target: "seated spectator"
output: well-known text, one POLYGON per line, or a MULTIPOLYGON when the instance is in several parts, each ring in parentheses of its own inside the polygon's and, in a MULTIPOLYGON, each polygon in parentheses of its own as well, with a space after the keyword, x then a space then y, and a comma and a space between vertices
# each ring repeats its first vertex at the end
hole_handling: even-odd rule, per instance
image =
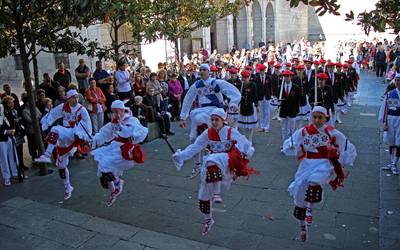
POLYGON ((177 76, 174 72, 171 79, 168 83, 169 93, 170 96, 169 101, 171 105, 171 116, 172 114, 171 120, 173 121, 174 119, 179 120, 180 110, 181 98, 183 91, 182 86, 179 80, 177 80, 177 76))
POLYGON ((157 103, 157 99, 155 95, 154 94, 154 89, 150 89, 147 91, 151 94, 145 96, 143 99, 143 104, 144 104, 151 107, 151 115, 158 124, 159 124, 161 135, 162 136, 165 134, 170 135, 174 135, 174 133, 170 131, 171 126, 170 122, 170 118, 168 114, 160 109, 160 107, 157 103))
POLYGON ((58 98, 54 101, 54 106, 58 106, 59 104, 64 103, 67 101, 65 88, 61 86, 57 89, 58 94, 58 98))
POLYGON ((92 122, 93 132, 94 134, 98 132, 103 126, 104 122, 104 112, 106 109, 106 98, 104 95, 102 91, 99 87, 96 87, 96 82, 94 78, 90 78, 89 81, 89 87, 85 92, 85 96, 87 103, 87 109, 90 115, 91 120, 92 122))
MULTIPOLYGON (((29 154, 31 155, 32 161, 33 161, 40 155, 35 141, 35 137, 31 116, 28 97, 26 93, 22 93, 21 98, 23 103, 22 116, 24 122, 25 132, 27 137, 29 154)), ((36 120, 40 120, 42 115, 39 109, 37 107, 36 109, 36 120)), ((51 102, 51 98, 45 98, 43 101, 46 107, 46 103, 48 100, 51 102)))
POLYGON ((106 99, 106 107, 105 114, 104 123, 107 123, 111 121, 111 116, 112 112, 111 107, 112 102, 118 99, 114 92, 114 88, 112 84, 107 86, 107 91, 105 95, 106 99))
POLYGON ((45 96, 50 98, 54 101, 56 100, 58 96, 57 89, 59 86, 59 84, 57 84, 53 81, 48 73, 44 73, 43 76, 43 81, 39 86, 39 88, 44 90, 45 92, 45 96))
POLYGON ((157 104, 157 106, 161 107, 162 93, 163 90, 160 83, 157 79, 157 74, 155 73, 151 73, 150 76, 149 80, 146 84, 146 95, 149 95, 154 96, 157 104), (152 94, 150 93, 152 90, 152 94))
POLYGON ((138 118, 140 122, 143 126, 147 127, 149 107, 148 107, 142 103, 143 99, 143 97, 139 96, 135 96, 133 105, 131 106, 131 110, 134 116, 138 118))
POLYGON ((141 96, 143 97, 146 93, 146 86, 144 82, 143 77, 139 74, 135 74, 134 79, 134 83, 133 88, 134 86, 134 92, 136 96, 141 96))

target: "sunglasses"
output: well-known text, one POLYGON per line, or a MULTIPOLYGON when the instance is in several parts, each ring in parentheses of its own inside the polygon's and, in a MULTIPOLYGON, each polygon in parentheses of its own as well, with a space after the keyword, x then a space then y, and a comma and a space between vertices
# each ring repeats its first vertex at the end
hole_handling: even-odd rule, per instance
POLYGON ((324 117, 325 116, 319 115, 313 115, 313 119, 317 119, 322 120, 324 117))
POLYGON ((198 70, 203 71, 208 71, 208 70, 204 68, 201 68, 198 70))

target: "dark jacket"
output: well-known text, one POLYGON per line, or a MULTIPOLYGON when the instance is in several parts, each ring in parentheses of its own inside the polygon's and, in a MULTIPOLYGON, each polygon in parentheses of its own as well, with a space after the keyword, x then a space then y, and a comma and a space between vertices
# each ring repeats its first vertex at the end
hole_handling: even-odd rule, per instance
POLYGON ((71 83, 72 79, 70 72, 66 69, 65 68, 64 74, 63 74, 58 71, 54 74, 53 79, 56 83, 62 86, 66 89, 67 89, 69 84, 71 83))
MULTIPOLYGON (((326 108, 329 113, 329 110, 331 110, 333 115, 334 113, 334 109, 333 94, 332 87, 328 85, 324 85, 326 86, 322 87, 323 88, 317 87, 317 105, 322 106, 326 108)), ((315 104, 315 88, 312 88, 311 91, 309 100, 310 104, 310 105, 314 106, 315 104)))
POLYGON ((264 74, 262 82, 260 73, 256 73, 254 80, 255 83, 257 87, 257 97, 259 101, 262 101, 264 98, 264 96, 266 100, 270 100, 271 98, 272 91, 273 87, 273 83, 271 78, 266 74, 264 74))
POLYGON ((287 96, 284 89, 282 96, 281 104, 280 108, 279 117, 286 118, 290 117, 291 118, 295 118, 299 112, 300 94, 300 90, 298 86, 292 82, 292 86, 290 91, 287 96))
POLYGON ((255 83, 254 82, 250 82, 250 83, 246 85, 242 83, 240 87, 241 94, 240 109, 240 114, 245 116, 249 116, 254 114, 255 110, 253 105, 258 106, 257 88, 255 83))

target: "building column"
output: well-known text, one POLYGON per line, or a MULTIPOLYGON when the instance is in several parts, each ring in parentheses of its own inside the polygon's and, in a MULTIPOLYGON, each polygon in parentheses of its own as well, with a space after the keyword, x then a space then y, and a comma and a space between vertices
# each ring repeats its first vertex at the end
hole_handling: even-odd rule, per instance
POLYGON ((227 18, 227 37, 228 51, 229 53, 232 49, 234 43, 234 39, 233 20, 233 15, 228 15, 227 18))
POLYGON ((211 54, 211 40, 210 27, 204 27, 206 28, 202 28, 202 34, 203 32, 202 38, 203 48, 207 50, 209 55, 211 54))
POLYGON ((266 1, 262 0, 260 5, 261 7, 262 23, 262 39, 265 44, 266 42, 266 35, 267 37, 266 30, 267 30, 266 23, 266 3, 267 5, 266 1))
POLYGON ((252 17, 251 13, 252 11, 252 4, 248 5, 250 6, 246 6, 246 25, 247 29, 246 40, 246 47, 249 47, 246 49, 250 49, 254 47, 253 44, 253 34, 251 28, 251 24, 250 26, 252 19, 251 21, 252 17))

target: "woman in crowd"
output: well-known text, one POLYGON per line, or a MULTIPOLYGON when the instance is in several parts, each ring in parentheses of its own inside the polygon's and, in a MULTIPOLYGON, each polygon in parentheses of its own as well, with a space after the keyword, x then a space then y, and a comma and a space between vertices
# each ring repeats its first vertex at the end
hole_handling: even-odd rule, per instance
POLYGON ((129 68, 127 64, 124 60, 120 60, 117 65, 118 70, 115 73, 115 77, 118 95, 119 99, 122 100, 130 99, 132 95, 132 87, 130 73, 127 68, 129 68))
POLYGON ((89 81, 89 87, 85 92, 85 96, 87 103, 87 109, 89 112, 92 123, 93 131, 94 134, 98 132, 101 127, 103 127, 104 121, 104 113, 106 109, 106 98, 103 93, 101 89, 98 87, 96 87, 96 82, 94 78, 90 78, 89 81))
POLYGON ((172 77, 170 81, 168 83, 168 87, 170 96, 171 112, 172 117, 171 120, 173 121, 174 119, 179 120, 181 98, 181 96, 183 92, 182 86, 179 80, 177 80, 177 76, 174 72, 171 77, 172 77))
POLYGON ((143 77, 139 74, 135 74, 134 79, 134 84, 133 86, 135 95, 138 96, 138 95, 143 97, 146 93, 146 86, 144 82, 143 77))

